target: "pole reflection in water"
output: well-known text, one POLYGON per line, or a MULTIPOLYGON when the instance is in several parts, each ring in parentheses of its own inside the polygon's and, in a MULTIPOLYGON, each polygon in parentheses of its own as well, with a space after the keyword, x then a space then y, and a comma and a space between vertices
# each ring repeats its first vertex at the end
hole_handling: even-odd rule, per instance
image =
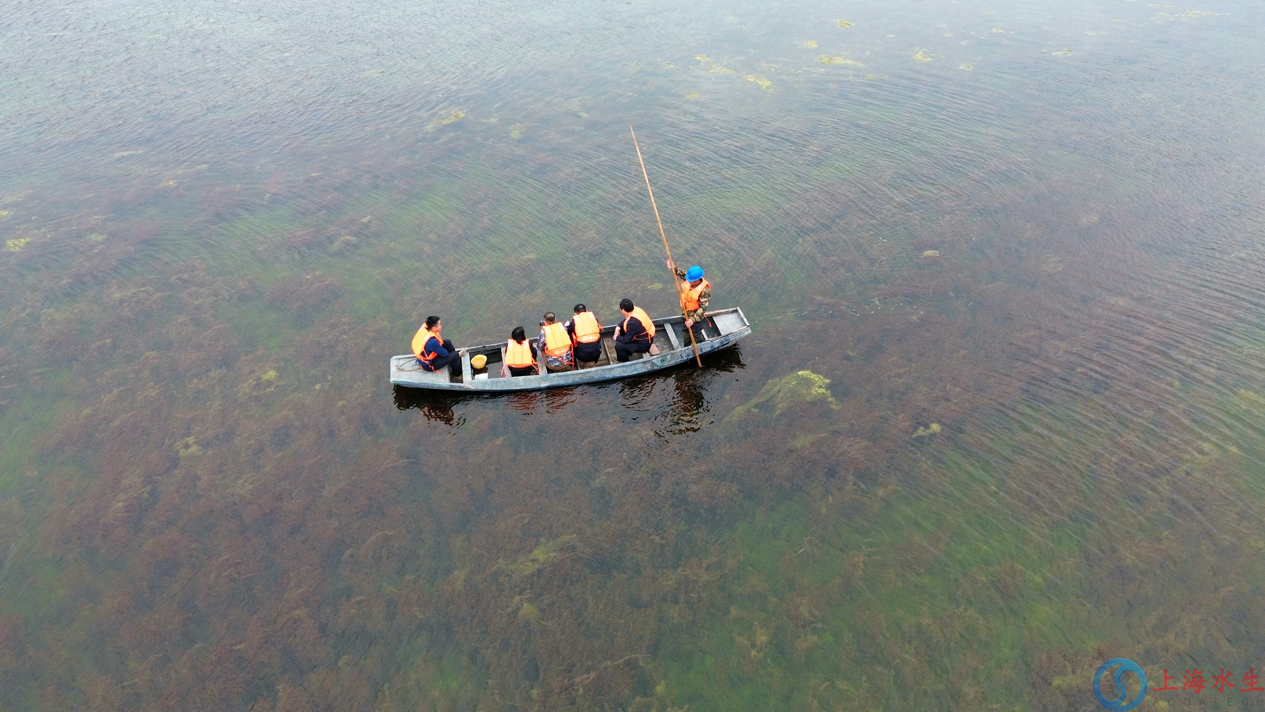
POLYGON ((671 405, 657 418, 664 423, 654 431, 659 438, 667 440, 670 436, 696 432, 712 422, 704 418, 710 411, 707 399, 708 388, 718 375, 731 373, 744 367, 738 345, 718 352, 705 355, 702 360, 703 368, 681 368, 674 371, 672 376, 673 396, 671 405))

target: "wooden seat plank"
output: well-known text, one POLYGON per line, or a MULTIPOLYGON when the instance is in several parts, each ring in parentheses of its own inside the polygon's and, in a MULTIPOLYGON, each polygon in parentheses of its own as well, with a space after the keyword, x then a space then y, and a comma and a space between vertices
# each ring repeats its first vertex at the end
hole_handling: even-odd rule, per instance
POLYGON ((672 349, 679 349, 683 347, 675 332, 675 328, 670 324, 665 324, 664 327, 667 333, 668 338, 671 344, 672 349))
POLYGON ((607 365, 616 363, 616 359, 613 352, 613 336, 604 336, 601 341, 603 349, 603 352, 607 360, 607 365))

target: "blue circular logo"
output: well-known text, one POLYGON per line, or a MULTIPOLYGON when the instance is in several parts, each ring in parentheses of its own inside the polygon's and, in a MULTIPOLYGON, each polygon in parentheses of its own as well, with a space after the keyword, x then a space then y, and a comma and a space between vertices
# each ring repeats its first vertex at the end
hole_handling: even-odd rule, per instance
POLYGON ((1135 708, 1143 701, 1147 691, 1147 682, 1145 674, 1139 665, 1130 660, 1122 658, 1115 658, 1104 663, 1098 668, 1093 680, 1093 691, 1096 698, 1103 707, 1114 712, 1127 712, 1135 708), (1101 680, 1104 673, 1111 668, 1119 665, 1114 675, 1115 688, 1118 692, 1118 697, 1113 700, 1106 699, 1101 690, 1101 680), (1128 691, 1123 681, 1123 676, 1126 671, 1134 672, 1140 680, 1140 688, 1138 694, 1132 701, 1126 702, 1128 691))

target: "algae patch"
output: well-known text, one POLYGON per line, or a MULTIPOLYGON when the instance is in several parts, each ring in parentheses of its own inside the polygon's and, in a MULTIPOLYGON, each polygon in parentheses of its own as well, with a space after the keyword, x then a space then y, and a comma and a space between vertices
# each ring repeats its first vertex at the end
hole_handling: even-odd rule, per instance
POLYGON ((913 434, 912 438, 917 438, 929 436, 935 434, 939 434, 941 431, 941 426, 937 423, 932 423, 926 427, 921 427, 913 434))
POLYGON ((5 250, 13 252, 17 252, 21 250, 30 242, 30 238, 21 238, 17 239, 8 239, 5 244, 5 250))
POLYGON ((827 65, 840 65, 860 67, 864 67, 865 65, 857 61, 839 56, 832 56, 823 54, 820 58, 820 63, 827 65))
POLYGON ((837 26, 840 28, 847 28, 851 27, 855 24, 845 19, 839 19, 837 22, 837 26))
POLYGON ((275 390, 279 384, 279 375, 277 371, 273 369, 268 369, 263 372, 249 379, 239 387, 239 396, 244 397, 269 392, 275 390))
POLYGON ((700 54, 695 56, 695 59, 700 62, 705 63, 712 62, 706 71, 717 74, 726 74, 733 73, 733 70, 717 62, 713 62, 710 57, 700 54))
POLYGON ((769 91, 773 91, 773 83, 769 80, 763 77, 759 77, 755 75, 750 74, 745 76, 746 81, 754 83, 762 89, 769 91))
POLYGON ((202 447, 196 443, 196 437, 190 437, 177 443, 176 448, 178 454, 181 459, 200 456, 204 451, 202 447))
POLYGON ((343 235, 328 248, 328 253, 332 255, 337 255, 341 253, 349 251, 355 248, 359 241, 356 237, 349 235, 343 235))
POLYGON ((517 616, 520 621, 529 622, 534 622, 538 620, 540 616, 540 612, 538 608, 529 602, 524 602, 518 612, 517 616))
POLYGON ((525 557, 506 567, 509 572, 516 577, 524 577, 532 574, 556 560, 566 552, 564 551, 579 541, 577 535, 565 535, 558 538, 541 543, 525 557))
POLYGON ((754 412, 759 412, 772 403, 774 417, 790 408, 813 402, 822 401, 834 409, 840 406, 827 387, 831 380, 810 370, 801 370, 769 382, 761 390, 754 399, 738 407, 724 419, 727 421, 754 412))
POLYGON ((1260 410, 1265 412, 1265 396, 1246 389, 1239 389, 1236 394, 1239 401, 1246 406, 1260 410))
POLYGON ((818 47, 818 43, 814 40, 805 40, 801 43, 803 47, 810 48, 814 48, 818 47))

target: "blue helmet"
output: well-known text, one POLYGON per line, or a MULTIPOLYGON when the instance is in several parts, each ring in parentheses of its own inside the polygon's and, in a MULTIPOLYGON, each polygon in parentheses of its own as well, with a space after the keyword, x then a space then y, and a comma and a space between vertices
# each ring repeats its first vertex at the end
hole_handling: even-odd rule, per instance
POLYGON ((703 278, 704 273, 701 267, 697 265, 694 265, 689 268, 685 276, 687 281, 692 282, 703 278))

